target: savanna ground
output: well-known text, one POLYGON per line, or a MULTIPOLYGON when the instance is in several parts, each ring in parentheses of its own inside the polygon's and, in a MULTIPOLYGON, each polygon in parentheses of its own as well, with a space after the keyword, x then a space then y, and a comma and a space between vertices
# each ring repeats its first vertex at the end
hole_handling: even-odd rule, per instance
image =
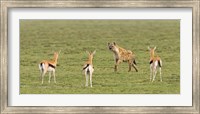
POLYGON ((20 93, 23 94, 180 94, 180 20, 20 20, 20 93), (133 68, 131 72, 128 72, 128 63, 122 63, 119 65, 119 69, 117 73, 114 72, 114 64, 113 53, 108 50, 107 43, 115 41, 120 46, 126 49, 132 50, 136 55, 136 60, 139 72, 135 72, 133 68), (48 74, 45 75, 44 84, 41 84, 40 76, 38 65, 42 59, 48 60, 53 58, 54 51, 58 51, 62 49, 58 59, 58 65, 56 68, 56 75, 57 83, 54 85, 52 77, 50 85, 48 82, 48 74), (162 58, 163 64, 162 70, 163 82, 160 82, 159 77, 159 71, 154 83, 150 82, 149 76, 150 72, 149 65, 149 52, 147 48, 149 46, 157 46, 156 53, 162 58), (93 62, 95 70, 93 76, 93 88, 85 87, 85 79, 82 71, 82 67, 85 61, 88 57, 86 50, 91 51, 96 50, 93 62))

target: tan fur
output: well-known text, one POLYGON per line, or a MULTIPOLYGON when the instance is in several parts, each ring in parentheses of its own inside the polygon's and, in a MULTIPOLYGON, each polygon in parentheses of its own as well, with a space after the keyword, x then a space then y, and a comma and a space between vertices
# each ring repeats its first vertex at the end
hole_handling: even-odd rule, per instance
POLYGON ((40 70, 41 74, 42 82, 43 85, 43 79, 46 73, 49 71, 49 82, 50 84, 51 72, 52 72, 54 76, 54 81, 56 84, 55 73, 55 69, 56 65, 57 65, 58 56, 61 51, 58 53, 59 52, 54 52, 54 58, 51 60, 42 60, 39 65, 40 70), (54 68, 51 69, 53 70, 50 70, 49 69, 49 67, 52 67, 50 66, 51 64, 54 68), (44 64, 44 69, 43 66, 40 65, 44 64))
POLYGON ((90 52, 86 51, 87 54, 88 52, 88 59, 85 63, 83 67, 84 72, 85 71, 86 85, 84 86, 88 86, 88 81, 89 79, 87 78, 90 78, 90 87, 92 87, 92 75, 94 71, 93 62, 92 64, 94 53, 95 55, 96 51, 92 52, 90 52))
POLYGON ((85 52, 88 53, 88 60, 85 62, 84 66, 88 64, 92 65, 93 55, 95 54, 95 50, 94 53, 91 53, 87 51, 85 52))
POLYGON ((122 62, 128 62, 129 66, 129 70, 127 71, 131 71, 131 67, 133 67, 136 71, 137 73, 138 71, 136 66, 135 57, 132 51, 124 49, 125 48, 120 47, 114 42, 112 43, 108 43, 108 47, 110 51, 111 50, 114 54, 115 63, 115 67, 114 68, 116 72, 118 69, 118 65, 122 62))
POLYGON ((157 72, 157 68, 159 68, 160 74, 160 80, 162 83, 162 72, 161 74, 162 61, 160 57, 159 56, 155 56, 155 53, 156 47, 152 48, 148 47, 148 48, 150 52, 150 62, 149 60, 150 66, 150 81, 152 81, 152 83, 155 79, 157 72))
POLYGON ((156 61, 161 61, 161 59, 157 54, 155 57, 155 51, 156 47, 152 48, 148 47, 148 48, 150 52, 150 62, 154 62, 153 63, 156 61))

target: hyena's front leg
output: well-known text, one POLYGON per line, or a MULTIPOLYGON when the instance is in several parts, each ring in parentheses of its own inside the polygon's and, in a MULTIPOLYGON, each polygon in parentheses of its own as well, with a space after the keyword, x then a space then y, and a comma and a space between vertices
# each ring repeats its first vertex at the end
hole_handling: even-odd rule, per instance
POLYGON ((119 59, 115 59, 116 63, 115 64, 115 73, 118 69, 118 66, 120 62, 120 60, 119 59))
POLYGON ((128 60, 129 68, 128 72, 130 72, 131 71, 132 63, 133 62, 129 61, 128 60))

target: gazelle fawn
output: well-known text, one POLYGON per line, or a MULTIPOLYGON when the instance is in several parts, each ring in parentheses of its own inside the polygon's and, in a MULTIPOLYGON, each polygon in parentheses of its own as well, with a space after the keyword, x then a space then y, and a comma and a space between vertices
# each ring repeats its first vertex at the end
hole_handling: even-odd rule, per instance
POLYGON ((158 67, 159 68, 160 74, 160 80, 162 83, 162 76, 161 72, 162 62, 160 57, 159 56, 155 56, 154 54, 156 49, 156 47, 152 48, 148 47, 148 49, 150 52, 150 81, 154 82, 153 81, 155 80, 157 72, 158 67))
POLYGON ((58 52, 54 52, 54 56, 53 60, 45 60, 41 61, 39 65, 39 69, 41 74, 40 75, 42 79, 42 85, 43 83, 44 77, 47 72, 49 72, 49 81, 48 81, 50 84, 51 74, 53 74, 54 78, 54 83, 56 83, 55 70, 57 64, 58 56, 61 51, 60 50, 58 54, 58 52))
POLYGON ((86 82, 85 86, 88 86, 88 81, 89 79, 87 78, 90 78, 90 87, 92 87, 92 75, 94 71, 93 62, 92 64, 94 53, 95 55, 96 51, 92 52, 90 52, 86 51, 86 52, 88 55, 88 59, 85 63, 83 67, 83 69, 85 74, 86 82))

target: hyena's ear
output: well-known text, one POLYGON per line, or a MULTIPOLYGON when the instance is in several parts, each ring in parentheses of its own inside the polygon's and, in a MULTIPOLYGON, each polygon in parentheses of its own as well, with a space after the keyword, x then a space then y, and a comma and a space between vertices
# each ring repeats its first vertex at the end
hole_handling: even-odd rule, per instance
POLYGON ((117 43, 113 42, 114 45, 117 45, 115 44, 117 43))
POLYGON ((108 44, 107 42, 108 46, 110 45, 109 41, 108 44))
POLYGON ((156 50, 156 46, 155 45, 154 50, 156 50))
POLYGON ((92 55, 93 55, 97 52, 95 51, 97 50, 93 51, 92 55))

